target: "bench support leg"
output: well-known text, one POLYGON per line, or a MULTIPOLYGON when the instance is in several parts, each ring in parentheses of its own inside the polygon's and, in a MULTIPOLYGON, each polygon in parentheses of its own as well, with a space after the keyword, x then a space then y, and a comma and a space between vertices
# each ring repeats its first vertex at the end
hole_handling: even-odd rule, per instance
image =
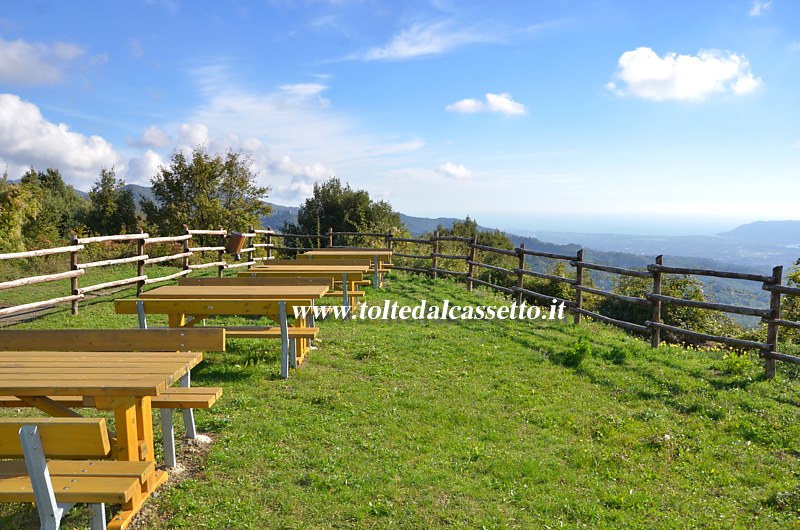
POLYGON ((144 302, 140 300, 136 302, 137 313, 139 324, 140 329, 147 329, 146 315, 144 309, 144 302))
POLYGON ((342 286, 343 300, 343 304, 345 308, 345 314, 344 318, 345 320, 349 319, 350 305, 350 299, 348 293, 347 273, 343 273, 342 278, 342 286))
POLYGON ((92 518, 90 526, 90 530, 106 530, 106 512, 104 503, 97 503, 89 505, 92 511, 92 518))
POLYGON ((289 344, 288 329, 286 307, 286 301, 279 301, 279 322, 281 333, 281 362, 280 375, 282 379, 288 379, 289 361, 289 344))
POLYGON ((162 435, 165 465, 168 467, 176 467, 176 459, 174 435, 173 413, 171 409, 160 409, 161 417, 162 435))
POLYGON ((290 340, 289 347, 289 364, 291 368, 297 368, 297 355, 298 345, 297 345, 299 341, 304 339, 299 339, 290 340))
POLYGON ((380 284, 379 275, 379 260, 377 254, 374 258, 373 265, 374 270, 373 279, 373 288, 378 289, 380 284))
MULTIPOLYGON (((196 429, 193 412, 193 409, 182 409, 185 428, 185 437, 188 439, 196 439, 196 429)), ((180 387, 190 387, 190 372, 187 372, 180 380, 180 387)))
POLYGON ((30 478, 42 529, 47 530, 58 530, 63 516, 74 504, 70 503, 57 503, 51 481, 46 459, 44 455, 41 439, 36 425, 25 425, 20 428, 19 433, 20 440, 24 455, 28 474, 30 478))

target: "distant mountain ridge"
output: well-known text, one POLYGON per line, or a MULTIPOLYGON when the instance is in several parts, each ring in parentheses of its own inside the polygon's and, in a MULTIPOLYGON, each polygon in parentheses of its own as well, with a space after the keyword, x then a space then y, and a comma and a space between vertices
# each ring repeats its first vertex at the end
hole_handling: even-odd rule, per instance
POLYGON ((800 221, 792 220, 785 220, 783 221, 758 221, 739 226, 729 231, 718 234, 719 236, 754 241, 768 242, 785 245, 796 245, 800 244, 800 221))

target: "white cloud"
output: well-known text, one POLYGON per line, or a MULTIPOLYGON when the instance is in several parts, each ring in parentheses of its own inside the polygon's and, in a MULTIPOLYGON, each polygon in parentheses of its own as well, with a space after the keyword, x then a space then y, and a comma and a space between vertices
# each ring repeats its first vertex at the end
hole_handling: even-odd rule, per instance
POLYGON ((464 180, 468 179, 472 176, 472 172, 463 165, 450 162, 447 162, 440 165, 436 170, 437 173, 445 177, 460 180, 464 180))
POLYGON ((607 88, 618 95, 629 96, 658 101, 673 100, 700 100, 717 93, 732 93, 738 95, 753 92, 761 86, 761 80, 752 75, 748 59, 734 53, 715 50, 702 50, 695 56, 670 53, 660 58, 651 48, 642 47, 623 53, 618 62, 619 68, 615 76, 620 82, 621 86, 614 82, 607 83, 607 88))
POLYGON ((292 177, 289 184, 279 185, 274 191, 274 200, 279 203, 297 204, 309 197, 313 196, 313 188, 315 181, 312 177, 298 175, 292 177))
POLYGON ((75 61, 86 53, 82 47, 71 43, 59 42, 49 45, 42 43, 30 43, 24 40, 7 41, 0 38, 0 83, 22 86, 39 85, 52 85, 61 82, 64 71, 75 61))
POLYGON ((96 178, 102 167, 120 166, 121 159, 111 144, 99 136, 87 136, 71 131, 66 123, 55 124, 45 119, 36 105, 22 100, 14 94, 0 94, 0 164, 14 166, 33 166, 39 169, 50 167, 59 169, 67 180, 80 189, 86 189, 96 178))
POLYGON ((152 125, 145 129, 140 138, 129 142, 132 146, 160 148, 171 146, 173 140, 167 132, 161 127, 157 125, 152 125))
POLYGON ((751 8, 749 12, 749 16, 756 17, 761 16, 765 12, 771 8, 772 4, 772 0, 754 0, 751 8))
POLYGON ((410 59, 423 56, 443 54, 463 45, 475 43, 495 42, 499 40, 497 37, 483 33, 475 29, 453 30, 449 22, 438 22, 434 23, 417 23, 395 35, 388 44, 368 50, 365 52, 352 55, 350 59, 359 59, 367 61, 382 60, 397 60, 410 59))
POLYGON ((157 174, 160 168, 165 165, 160 155, 152 150, 149 149, 139 157, 129 159, 126 174, 126 182, 145 185, 150 185, 151 178, 157 174))
POLYGON ((527 110, 526 106, 513 100, 509 94, 505 93, 499 94, 487 93, 485 97, 485 101, 482 101, 470 98, 461 100, 447 106, 446 110, 450 112, 466 113, 489 112, 495 112, 507 115, 523 115, 527 114, 527 110))
POLYGON ((209 143, 209 131, 208 126, 202 123, 189 124, 185 123, 178 126, 178 138, 179 144, 183 147, 193 148, 199 146, 207 146, 209 143))

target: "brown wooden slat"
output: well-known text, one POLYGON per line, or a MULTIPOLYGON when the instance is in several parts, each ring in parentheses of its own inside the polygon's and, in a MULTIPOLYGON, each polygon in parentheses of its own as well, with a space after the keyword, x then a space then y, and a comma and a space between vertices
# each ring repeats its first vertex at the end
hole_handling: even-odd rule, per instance
POLYGON ((98 352, 143 351, 224 351, 225 345, 224 333, 219 330, 207 330, 198 328, 181 330, 171 329, 137 329, 117 330, 95 329, 43 330, 0 330, 0 351, 94 351, 98 352))

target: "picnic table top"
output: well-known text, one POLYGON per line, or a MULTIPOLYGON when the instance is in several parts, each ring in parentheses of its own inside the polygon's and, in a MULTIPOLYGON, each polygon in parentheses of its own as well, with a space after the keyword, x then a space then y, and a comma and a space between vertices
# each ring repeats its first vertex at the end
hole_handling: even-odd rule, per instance
POLYGON ((322 297, 328 292, 329 287, 325 285, 306 285, 184 285, 164 286, 142 293, 138 298, 147 299, 218 299, 241 300, 249 299, 272 300, 317 299, 322 297))
POLYGON ((388 257, 392 255, 393 251, 386 249, 343 249, 329 248, 327 249, 319 249, 303 252, 301 256, 339 257, 370 257, 375 256, 384 257, 388 257))
POLYGON ((308 272, 349 273, 365 273, 369 270, 370 266, 366 264, 360 265, 343 265, 324 263, 326 264, 314 264, 313 260, 304 260, 296 263, 276 264, 272 265, 268 264, 254 266, 247 270, 257 272, 262 271, 295 272, 299 273, 308 272))
POLYGON ((21 352, 0 352, 0 394, 19 396, 50 396, 65 395, 134 397, 157 396, 168 386, 174 383, 202 360, 203 354, 199 352, 68 352, 56 351, 36 352, 25 351, 21 352))

